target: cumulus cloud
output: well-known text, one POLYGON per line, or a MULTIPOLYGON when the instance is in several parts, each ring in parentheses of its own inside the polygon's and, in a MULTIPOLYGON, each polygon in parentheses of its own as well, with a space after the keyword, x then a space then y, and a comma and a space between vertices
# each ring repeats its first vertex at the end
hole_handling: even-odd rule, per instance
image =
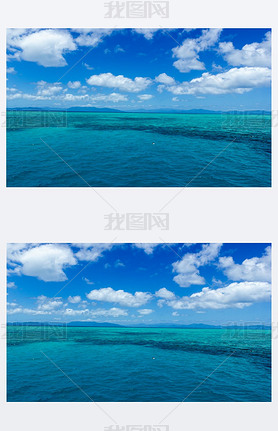
POLYGON ((106 87, 111 88, 116 88, 122 91, 129 92, 139 92, 144 90, 150 85, 152 81, 148 78, 142 77, 137 77, 133 80, 122 75, 118 75, 116 76, 111 73, 104 73, 97 75, 93 75, 87 79, 87 83, 92 86, 106 87))
POLYGON ((53 83, 48 83, 42 80, 42 81, 37 82, 37 96, 47 97, 50 96, 55 96, 62 91, 62 88, 61 83, 57 83, 51 84, 53 83))
POLYGON ((126 96, 119 93, 113 92, 113 93, 106 95, 101 95, 93 96, 89 99, 93 102, 103 102, 101 101, 108 102, 112 102, 116 103, 126 101, 129 99, 126 96))
POLYGON ((224 59, 232 66, 248 66, 267 67, 271 67, 271 32, 267 32, 263 41, 259 43, 255 42, 250 44, 243 45, 242 49, 236 49, 232 42, 223 42, 219 44, 219 53, 223 55, 224 59))
POLYGON ((125 51, 119 44, 115 46, 117 47, 114 48, 114 52, 117 53, 121 52, 125 52, 125 51))
POLYGON ((6 71, 8 75, 9 74, 16 74, 16 69, 15 71, 14 67, 8 67, 6 71))
POLYGON ((151 309, 139 309, 141 310, 137 310, 140 315, 148 315, 152 313, 154 311, 151 309))
POLYGON ((109 309, 99 309, 91 312, 91 314, 93 317, 97 317, 101 316, 106 317, 113 317, 117 318, 118 317, 127 316, 128 314, 128 312, 127 311, 116 307, 113 307, 109 309))
POLYGON ((225 72, 213 74, 207 72, 203 73, 201 77, 173 85, 163 86, 163 88, 175 95, 201 95, 210 94, 217 95, 233 93, 242 94, 251 91, 253 88, 267 86, 271 83, 271 71, 269 68, 261 67, 242 67, 240 68, 233 68, 225 72))
POLYGON ((81 87, 81 85, 80 81, 69 81, 68 83, 68 87, 72 89, 77 89, 81 87))
POLYGON ((224 287, 216 289, 212 289, 208 287, 204 287, 200 292, 191 295, 173 299, 164 302, 169 306, 177 310, 184 309, 218 309, 237 308, 241 309, 251 305, 257 302, 262 302, 269 301, 271 297, 271 284, 266 282, 249 282, 247 281, 238 283, 234 282, 224 287))
POLYGON ((114 265, 115 268, 124 267, 125 267, 125 264, 124 263, 119 260, 121 259, 117 259, 114 265))
POLYGON ((44 81, 39 81, 36 86, 36 93, 32 94, 25 93, 15 88, 7 88, 7 100, 23 99, 34 100, 34 101, 41 100, 51 100, 69 103, 70 102, 86 102, 86 106, 93 106, 92 104, 97 104, 101 102, 108 102, 117 103, 129 100, 126 95, 114 92, 109 94, 96 94, 90 95, 86 93, 86 86, 79 87, 79 81, 71 82, 68 83, 68 87, 74 90, 80 88, 77 94, 67 93, 68 89, 63 87, 62 83, 48 83, 44 81))
POLYGON ((8 249, 8 262, 10 266, 10 272, 18 275, 23 274, 29 276, 37 277, 39 279, 47 282, 54 281, 63 281, 68 279, 64 271, 67 267, 73 266, 77 264, 77 260, 74 255, 71 249, 68 245, 58 244, 43 244, 39 245, 13 244, 9 244, 8 249))
POLYGON ((90 104, 94 103, 103 102, 111 102, 116 103, 129 100, 128 99, 125 95, 123 95, 118 93, 112 92, 114 93, 103 95, 105 94, 99 94, 92 96, 93 95, 83 94, 74 94, 68 93, 62 96, 60 99, 67 102, 83 101, 88 103, 89 105, 87 106, 93 106, 90 104))
POLYGON ((136 243, 132 245, 135 247, 144 250, 145 253, 149 255, 153 253, 154 249, 160 245, 157 243, 136 243))
POLYGON ((165 73, 162 73, 156 77, 155 80, 157 82, 163 84, 170 85, 175 84, 175 82, 174 78, 171 77, 165 73))
POLYGON ((75 32, 79 33, 78 37, 74 41, 80 46, 86 46, 95 47, 99 45, 104 39, 107 36, 111 35, 113 31, 113 29, 71 29, 75 32))
POLYGON ((175 298, 175 294, 172 292, 168 290, 164 287, 155 292, 156 297, 164 299, 173 299, 175 298))
POLYGON ((112 249, 113 245, 114 244, 108 244, 102 243, 104 244, 92 243, 76 243, 72 245, 76 247, 79 249, 76 253, 75 255, 79 260, 84 261, 90 261, 94 262, 96 261, 101 257, 102 257, 104 252, 112 249))
POLYGON ((90 313, 90 310, 86 309, 75 309, 67 308, 63 311, 63 315, 66 316, 80 316, 85 315, 90 313))
POLYGON ((8 308, 6 313, 11 315, 20 313, 32 315, 50 315, 51 313, 51 311, 47 311, 41 310, 31 309, 20 306, 19 307, 13 308, 8 308))
POLYGON ((7 32, 7 41, 8 49, 13 53, 9 57, 19 60, 23 60, 33 62, 45 67, 62 67, 67 65, 67 61, 65 60, 64 55, 69 52, 77 50, 76 44, 73 39, 71 34, 66 30, 53 29, 33 30, 8 29, 7 32))
POLYGON ((87 283, 85 284, 92 285, 94 284, 94 282, 85 277, 83 277, 83 280, 87 283))
POLYGON ((43 295, 41 295, 37 297, 37 304, 38 302, 37 310, 40 311, 51 311, 56 310, 62 306, 63 304, 63 300, 62 302, 61 298, 50 298, 43 295))
POLYGON ((142 101, 151 100, 149 99, 153 98, 153 95, 149 94, 144 94, 136 96, 142 101))
POLYGON ((82 298, 78 295, 74 296, 69 296, 68 299, 69 302, 72 303, 77 304, 75 303, 80 303, 81 299, 82 298))
POLYGON ((100 301, 120 304, 120 305, 124 306, 135 307, 139 307, 147 303, 152 297, 152 295, 146 292, 136 292, 132 294, 123 290, 115 290, 110 287, 105 288, 92 290, 92 291, 86 295, 88 299, 95 301, 100 301))
POLYGON ((200 37, 194 39, 188 38, 179 46, 172 49, 173 57, 178 58, 173 64, 179 71, 184 73, 189 72, 192 70, 205 70, 205 64, 201 62, 199 57, 199 53, 208 49, 211 49, 218 42, 222 29, 208 29, 206 30, 202 30, 202 33, 200 37))
POLYGON ((133 32, 140 34, 142 34, 147 40, 151 40, 156 32, 159 30, 157 29, 149 29, 151 28, 145 29, 137 28, 132 30, 135 31, 133 32))
POLYGON ((262 257, 254 257, 249 259, 245 259, 241 264, 236 264, 231 256, 227 257, 220 257, 219 262, 219 268, 223 270, 224 274, 231 280, 236 281, 262 281, 271 282, 271 248, 270 246, 266 248, 265 252, 262 257))
POLYGON ((173 280, 182 287, 188 287, 191 285, 201 285, 205 284, 205 279, 200 275, 199 268, 212 262, 218 257, 222 244, 218 243, 213 244, 206 244, 202 245, 201 251, 197 253, 189 253, 185 254, 183 258, 179 261, 173 263, 173 271, 178 273, 173 280))

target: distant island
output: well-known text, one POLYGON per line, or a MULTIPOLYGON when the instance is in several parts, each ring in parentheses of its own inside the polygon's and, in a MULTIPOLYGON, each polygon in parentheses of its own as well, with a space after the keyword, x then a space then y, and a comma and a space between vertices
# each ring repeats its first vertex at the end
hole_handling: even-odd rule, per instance
POLYGON ((239 110, 219 111, 200 109, 181 110, 164 108, 151 110, 141 109, 126 111, 117 109, 109 108, 87 107, 80 107, 76 107, 64 108, 40 107, 21 107, 7 108, 7 111, 31 111, 64 112, 83 112, 106 113, 147 113, 184 114, 227 114, 238 115, 242 114, 249 115, 270 115, 272 111, 260 110, 247 110, 241 111, 239 110))
POLYGON ((245 325, 241 324, 223 325, 211 325, 199 323, 184 325, 186 324, 180 324, 164 323, 148 325, 143 324, 137 325, 123 325, 107 322, 83 321, 73 321, 71 322, 60 322, 62 323, 54 322, 8 322, 7 325, 10 326, 56 326, 79 327, 107 327, 130 328, 168 328, 179 329, 177 328, 186 329, 238 329, 242 328, 247 329, 263 329, 270 330, 272 325, 260 324, 251 324, 245 325))

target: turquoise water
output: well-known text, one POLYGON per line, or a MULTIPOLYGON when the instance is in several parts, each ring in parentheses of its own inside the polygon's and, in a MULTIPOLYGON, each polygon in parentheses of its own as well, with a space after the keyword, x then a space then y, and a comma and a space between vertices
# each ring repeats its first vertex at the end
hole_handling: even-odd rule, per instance
POLYGON ((82 402, 91 401, 65 375, 69 376, 93 401, 146 402, 178 402, 184 400, 188 402, 198 401, 203 402, 262 402, 271 401, 271 333, 267 330, 197 329, 133 328, 75 328, 8 327, 7 372, 7 401, 73 401, 82 402), (197 388, 210 374, 209 378, 197 388))
POLYGON ((179 114, 83 113, 7 111, 7 185, 13 187, 88 187, 88 183, 94 187, 182 187, 186 185, 190 187, 262 187, 271 186, 271 117, 267 115, 179 114), (69 164, 85 181, 70 169, 69 164), (63 158, 68 166, 57 155, 63 158))

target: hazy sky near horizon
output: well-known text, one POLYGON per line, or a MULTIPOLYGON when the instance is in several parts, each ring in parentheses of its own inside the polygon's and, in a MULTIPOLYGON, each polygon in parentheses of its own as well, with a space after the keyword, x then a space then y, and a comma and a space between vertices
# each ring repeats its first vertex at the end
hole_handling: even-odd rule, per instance
POLYGON ((8 301, 7 305, 8 321, 49 321, 53 322, 88 321, 112 322, 126 325, 167 323, 182 324, 199 323, 216 324, 239 323, 271 323, 271 248, 269 244, 201 244, 8 244, 8 301))
POLYGON ((7 29, 7 97, 8 107, 42 107, 65 108, 73 106, 86 106, 107 107, 125 110, 140 109, 202 109, 222 110, 271 109, 271 34, 269 29, 7 29))

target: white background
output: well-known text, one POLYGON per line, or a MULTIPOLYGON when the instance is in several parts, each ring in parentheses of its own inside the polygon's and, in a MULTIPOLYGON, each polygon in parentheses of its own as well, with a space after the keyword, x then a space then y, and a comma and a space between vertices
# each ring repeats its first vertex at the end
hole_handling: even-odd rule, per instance
MULTIPOLYGON (((113 232, 104 230, 104 215, 113 211, 91 188, 27 189, 5 188, 6 169, 5 160, 5 51, 5 33, 7 27, 23 28, 28 27, 80 28, 105 27, 172 27, 205 28, 220 27, 224 28, 249 27, 272 28, 273 65, 272 108, 277 113, 277 62, 277 10, 274 1, 202 1, 188 2, 180 0, 170 0, 170 19, 155 17, 151 19, 104 19, 104 1, 80 1, 72 3, 65 1, 16 0, 3 3, 1 13, 0 98, 1 110, 0 145, 1 157, 0 183, 1 218, 0 225, 0 275, 1 279, 0 294, 1 351, 0 358, 0 420, 5 431, 29 430, 102 430, 113 423, 94 403, 6 403, 6 342, 5 338, 6 306, 6 242, 112 242, 234 242, 273 242, 273 274, 272 321, 278 323, 277 302, 277 256, 278 252, 277 223, 277 155, 276 146, 278 129, 273 127, 273 189, 218 189, 186 188, 165 210, 170 213, 170 231, 129 231, 113 232)), ((169 425, 171 431, 212 429, 216 431, 244 429, 273 431, 277 426, 277 346, 278 331, 274 323, 273 340, 273 403, 184 403, 177 408, 165 423, 169 425)), ((138 188, 134 189, 97 189, 120 213, 133 212, 157 212, 176 193, 177 189, 138 188)), ((173 403, 101 403, 102 407, 121 425, 134 424, 156 424, 177 404, 173 403)))

